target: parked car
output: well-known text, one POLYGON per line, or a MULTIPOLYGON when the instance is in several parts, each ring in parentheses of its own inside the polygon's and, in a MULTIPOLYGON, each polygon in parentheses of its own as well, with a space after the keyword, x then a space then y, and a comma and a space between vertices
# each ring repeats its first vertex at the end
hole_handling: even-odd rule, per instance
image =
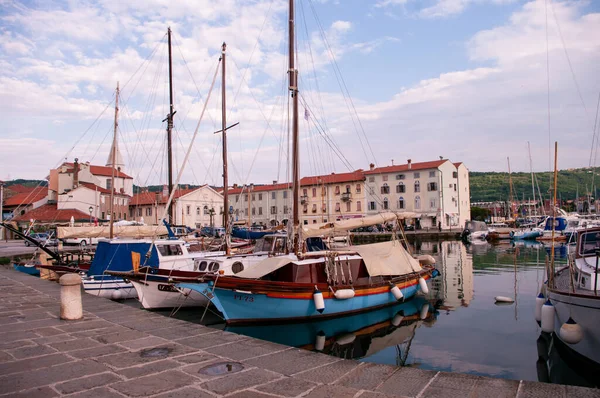
POLYGON ((106 239, 104 238, 65 238, 60 240, 65 244, 63 245, 78 245, 82 247, 85 247, 89 245, 93 245, 98 243, 100 239, 106 239))
MULTIPOLYGON (((59 243, 58 242, 56 238, 54 238, 53 234, 45 233, 33 233, 28 236, 33 239, 39 243, 48 246, 55 246, 59 243)), ((33 245, 30 241, 26 240, 24 240, 24 244, 29 247, 29 246, 33 245)))

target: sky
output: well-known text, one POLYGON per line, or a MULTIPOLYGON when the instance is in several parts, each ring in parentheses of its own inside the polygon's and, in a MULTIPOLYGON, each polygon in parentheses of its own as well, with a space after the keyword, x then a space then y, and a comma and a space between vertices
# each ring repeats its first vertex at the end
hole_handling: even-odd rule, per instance
MULTIPOLYGON (((600 2, 592 0, 371 0, 296 0, 296 61, 299 74, 301 176, 335 173, 364 168, 443 158, 464 162, 471 171, 508 171, 507 156, 513 171, 530 171, 529 146, 533 171, 552 170, 554 140, 559 142, 558 164, 561 169, 596 165, 594 129, 600 92, 600 2)), ((128 172, 137 185, 166 183, 166 116, 169 108, 166 33, 171 26, 175 117, 174 158, 177 174, 189 149, 189 157, 181 173, 180 183, 222 185, 221 128, 221 75, 217 72, 222 42, 226 42, 226 91, 227 125, 239 124, 227 131, 230 182, 241 184, 289 180, 289 97, 287 87, 287 2, 283 0, 180 0, 16 1, 0 0, 0 118, 0 180, 45 178, 50 170, 65 160, 106 164, 113 133, 115 88, 119 81, 118 141, 128 172)))

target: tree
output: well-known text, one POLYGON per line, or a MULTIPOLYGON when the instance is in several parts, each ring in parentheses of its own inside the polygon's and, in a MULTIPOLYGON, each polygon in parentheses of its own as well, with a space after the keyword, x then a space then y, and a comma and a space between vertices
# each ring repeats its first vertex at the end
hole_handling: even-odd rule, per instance
POLYGON ((480 221, 484 221, 490 217, 490 210, 484 208, 478 207, 473 206, 472 208, 471 206, 471 219, 474 220, 480 221))

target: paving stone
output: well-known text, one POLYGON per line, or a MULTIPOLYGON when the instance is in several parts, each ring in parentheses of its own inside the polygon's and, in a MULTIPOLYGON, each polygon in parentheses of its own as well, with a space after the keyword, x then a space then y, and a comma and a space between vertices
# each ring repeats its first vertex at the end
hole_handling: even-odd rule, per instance
MULTIPOLYGON (((436 375, 437 372, 418 369, 407 367, 402 367, 381 384, 376 390, 376 391, 391 395, 417 396, 436 375)), ((438 382, 439 374, 424 392, 426 392, 431 388, 434 383, 438 382)), ((469 392, 475 382, 468 381, 471 379, 466 379, 466 383, 469 384, 469 392)), ((442 377, 442 382, 448 378, 442 377)), ((371 388, 363 387, 368 390, 371 388)), ((440 386, 444 386, 443 384, 439 384, 440 386)), ((435 384, 434 388, 438 386, 435 384)))
POLYGON ((64 352, 72 351, 81 349, 92 348, 102 345, 94 340, 87 338, 77 339, 68 341, 64 341, 56 343, 48 344, 53 348, 59 351, 64 352))
POLYGON ((26 390, 15 393, 11 393, 9 398, 49 398, 58 396, 60 395, 56 391, 49 387, 40 387, 32 389, 26 390))
POLYGON ((15 341, 22 340, 31 339, 39 337, 38 335, 31 331, 21 332, 4 332, 4 329, 0 335, 0 341, 4 344, 15 341))
MULTIPOLYGON (((394 373, 398 370, 398 368, 387 365, 374 364, 370 363, 357 368, 337 381, 336 384, 359 389, 374 390, 394 373)), ((326 366, 323 371, 327 370, 326 366)))
POLYGON ((50 355, 20 360, 8 363, 0 363, 0 375, 8 375, 8 374, 24 372, 35 369, 43 368, 68 362, 72 361, 72 359, 65 355, 61 354, 52 354, 50 355))
POLYGON ((220 395, 225 395, 240 390, 266 383, 270 381, 281 377, 281 375, 261 369, 255 369, 257 368, 231 374, 218 379, 209 381, 200 385, 202 388, 220 395))
POLYGON ((83 360, 75 363, 66 363, 58 365, 0 377, 0 394, 14 392, 30 388, 38 387, 72 379, 76 377, 82 377, 88 375, 106 372, 108 369, 104 366, 95 362, 87 360, 83 360))
POLYGON ((522 381, 517 398, 532 398, 563 397, 566 395, 566 389, 564 385, 541 383, 526 381, 522 381))
POLYGON ((71 395, 69 395, 69 398, 122 398, 122 395, 106 387, 102 387, 89 390, 85 391, 71 395))
POLYGON ((180 364, 172 360, 160 360, 162 361, 153 362, 139 366, 132 367, 118 370, 118 373, 126 378, 130 379, 151 374, 163 372, 163 371, 172 369, 176 369, 180 364))
POLYGON ((600 389, 596 388, 597 389, 593 389, 582 387, 576 386, 572 386, 566 385, 566 398, 600 398, 600 389))
POLYGON ((314 388, 316 384, 308 381, 291 377, 286 377, 261 386, 255 387, 256 390, 272 394, 290 397, 294 397, 314 388))
POLYGON ((123 341, 118 343, 119 345, 127 348, 131 350, 135 350, 159 345, 163 345, 169 343, 169 340, 153 336, 147 336, 149 337, 144 337, 133 340, 123 341))
POLYGON ((128 328, 143 332, 145 332, 164 327, 164 319, 153 318, 149 319, 140 321, 134 320, 135 321, 128 320, 124 321, 114 320, 114 322, 128 328))
POLYGON ((204 351, 225 357, 240 361, 245 360, 259 356, 289 349, 291 347, 284 346, 266 341, 250 339, 242 340, 233 343, 212 347, 205 348, 204 351))
POLYGON ((153 348, 160 349, 166 349, 166 352, 164 356, 149 356, 143 357, 142 353, 146 350, 152 349, 148 348, 132 352, 125 352, 101 357, 97 359, 98 361, 118 369, 126 368, 147 363, 169 358, 170 359, 177 356, 188 354, 194 351, 194 350, 188 347, 173 343, 162 345, 153 348))
POLYGON ((107 385, 112 383, 123 380, 113 373, 103 373, 62 383, 55 385, 55 388, 60 392, 64 394, 69 394, 107 385))
POLYGON ((130 340, 133 340, 149 336, 136 330, 127 329, 123 329, 125 330, 115 333, 103 334, 98 336, 92 337, 97 341, 103 344, 106 344, 118 342, 130 340))
MULTIPOLYGON (((87 331, 95 329, 105 328, 107 327, 114 326, 109 322, 104 320, 98 319, 93 319, 91 320, 75 321, 71 321, 72 323, 65 324, 61 325, 58 329, 68 333, 83 331, 87 331)), ((67 322, 66 320, 62 322, 67 322)))
POLYGON ((410 398, 406 396, 396 395, 389 395, 377 392, 367 391, 363 391, 355 398, 410 398))
POLYGON ((38 338, 33 340, 36 344, 43 345, 50 345, 54 343, 58 343, 62 342, 75 340, 75 337, 73 337, 67 334, 58 334, 60 335, 47 336, 38 338))
POLYGON ((337 361, 337 358, 325 355, 298 349, 290 349, 288 350, 279 352, 273 354, 251 359, 245 362, 251 365, 275 371, 288 376, 302 371, 337 361))
POLYGON ((121 332, 128 332, 132 330, 119 325, 112 325, 112 326, 91 330, 75 332, 69 334, 72 336, 77 338, 86 337, 92 337, 105 335, 114 334, 121 332))
POLYGON ((123 353, 124 349, 115 345, 101 345, 97 347, 69 352, 69 355, 75 358, 81 359, 90 358, 99 358, 103 356, 118 353, 123 353))
POLYGON ((217 331, 212 328, 212 331, 207 333, 200 336, 195 336, 183 339, 176 341, 180 344, 183 344, 191 347, 203 349, 203 348, 212 347, 237 341, 248 339, 248 337, 232 333, 226 332, 217 331))
POLYGON ((199 352, 179 357, 175 360, 181 363, 190 364, 200 363, 221 358, 214 355, 203 352, 199 352))
POLYGON ((0 363, 5 362, 11 361, 15 359, 15 358, 6 352, 0 351, 0 363))
POLYGON ((472 396, 483 397, 490 397, 492 396, 500 398, 513 398, 517 395, 517 391, 519 387, 519 380, 497 379, 483 377, 476 381, 475 385, 471 393, 472 396))
POLYGON ((116 383, 110 387, 126 395, 136 397, 157 394, 193 384, 196 380, 191 376, 179 371, 169 371, 139 378, 133 383, 129 381, 116 383))
POLYGON ((228 395, 227 398, 273 398, 273 395, 270 395, 252 390, 244 390, 231 395, 228 395))
POLYGON ((39 335, 40 336, 52 336, 56 335, 65 334, 65 332, 54 327, 46 327, 44 328, 39 328, 35 330, 35 333, 39 335))
POLYGON ((15 349, 7 351, 16 359, 23 359, 32 357, 45 355, 55 353, 58 351, 48 346, 42 345, 37 345, 35 346, 28 346, 15 349))
POLYGON ((47 319, 37 320, 26 322, 20 322, 2 326, 2 332, 17 332, 34 331, 40 328, 47 327, 58 326, 67 322, 54 318, 47 319))
POLYGON ((33 346, 37 345, 34 341, 30 340, 19 340, 17 341, 13 341, 5 343, 0 343, 0 350, 7 350, 28 346, 33 346))
POLYGON ((214 330, 201 325, 191 324, 186 325, 181 325, 173 327, 157 329, 151 331, 151 334, 158 337, 162 337, 170 340, 174 340, 196 336, 213 332, 214 330))
MULTIPOLYGON (((214 398, 214 395, 202 390, 191 387, 185 387, 185 388, 177 390, 154 396, 154 398, 214 398)), ((249 398, 251 396, 245 396, 249 398)))
POLYGON ((359 390, 352 388, 345 387, 337 385, 322 385, 317 387, 310 392, 306 395, 304 395, 304 398, 343 398, 352 397, 356 395, 359 391, 359 390))
POLYGON ((351 360, 339 360, 321 367, 311 368, 310 370, 295 374, 294 377, 323 384, 330 384, 347 374, 359 366, 363 365, 363 363, 351 360))

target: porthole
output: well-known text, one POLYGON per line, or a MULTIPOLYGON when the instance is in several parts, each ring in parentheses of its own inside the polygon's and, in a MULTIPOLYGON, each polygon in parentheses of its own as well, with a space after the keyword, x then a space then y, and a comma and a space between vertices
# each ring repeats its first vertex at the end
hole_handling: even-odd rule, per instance
POLYGON ((199 266, 199 271, 206 271, 207 267, 207 263, 206 261, 202 261, 199 266))
POLYGON ((237 261, 233 263, 232 267, 232 271, 235 275, 236 274, 244 270, 244 267, 242 263, 238 261, 237 261))
POLYGON ((210 267, 210 271, 215 272, 219 270, 219 263, 215 262, 211 262, 210 267))

